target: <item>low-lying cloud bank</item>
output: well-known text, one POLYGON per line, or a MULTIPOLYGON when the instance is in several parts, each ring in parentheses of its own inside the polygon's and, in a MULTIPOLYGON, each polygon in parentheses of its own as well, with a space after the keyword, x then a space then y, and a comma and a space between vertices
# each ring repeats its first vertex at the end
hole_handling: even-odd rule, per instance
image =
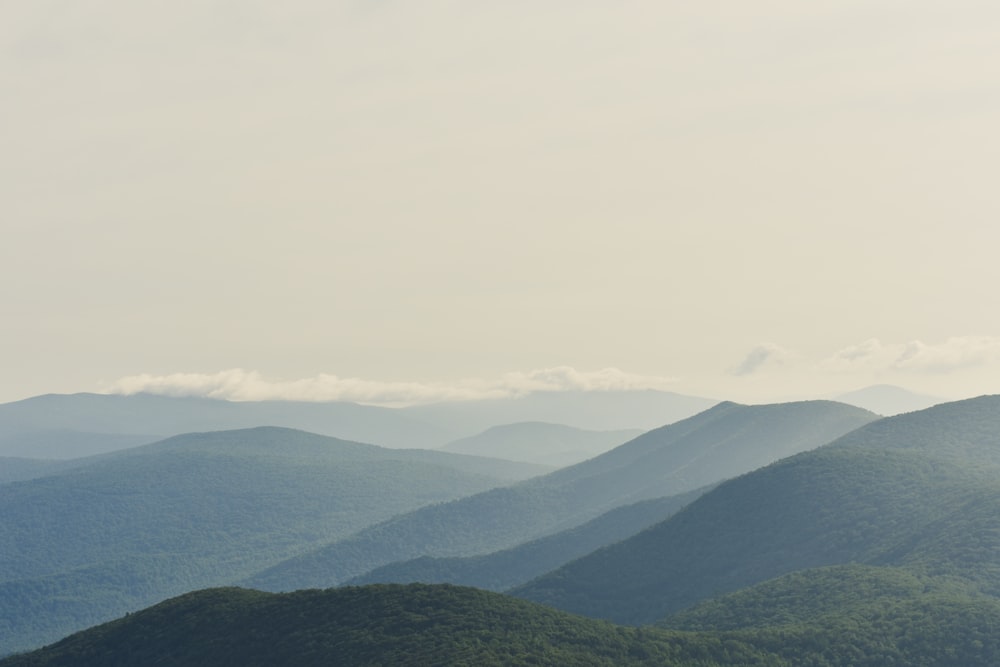
POLYGON ((123 377, 104 388, 105 393, 122 394, 149 393, 172 396, 195 396, 240 401, 263 400, 342 401, 382 405, 406 405, 446 401, 457 401, 519 397, 532 392, 559 391, 622 391, 648 389, 667 389, 677 381, 673 378, 630 374, 615 368, 607 368, 595 371, 579 371, 567 365, 524 372, 507 373, 497 380, 467 379, 451 383, 430 383, 368 380, 357 378, 345 378, 330 374, 292 380, 272 380, 255 371, 231 369, 213 373, 178 373, 166 375, 145 374, 123 377))

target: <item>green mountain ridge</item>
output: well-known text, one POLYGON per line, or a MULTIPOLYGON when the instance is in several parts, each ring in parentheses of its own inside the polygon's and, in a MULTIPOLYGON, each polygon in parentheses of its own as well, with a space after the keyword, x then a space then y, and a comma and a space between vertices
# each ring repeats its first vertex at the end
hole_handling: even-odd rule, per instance
POLYGON ((799 570, 841 564, 902 565, 932 574, 947 574, 980 583, 984 590, 996 584, 991 552, 1000 522, 992 512, 1000 492, 1000 397, 982 397, 873 422, 824 447, 792 457, 724 483, 671 518, 627 540, 595 552, 514 590, 517 595, 575 612, 628 623, 647 623, 702 601, 799 570), (971 521, 970 508, 978 507, 975 545, 959 537, 950 545, 941 538, 942 527, 956 524, 956 516, 971 521))
POLYGON ((408 561, 391 563, 348 581, 346 585, 359 585, 376 583, 448 583, 474 587, 500 592, 526 582, 569 561, 587 554, 600 547, 620 541, 666 518, 708 490, 699 489, 684 494, 639 502, 612 510, 582 525, 504 550, 480 556, 445 558, 422 557, 408 561))
POLYGON ((871 412, 825 400, 775 405, 749 407, 725 402, 686 420, 651 431, 600 456, 535 479, 447 503, 430 506, 365 529, 352 536, 270 568, 240 583, 254 587, 276 591, 335 585, 388 563, 426 556, 445 557, 483 555, 580 525, 614 508, 643 500, 684 493, 753 469, 792 453, 814 448, 877 418, 871 412))
POLYGON ((0 486, 0 621, 0 634, 6 647, 28 648, 90 624, 191 589, 231 582, 315 546, 423 505, 457 498, 522 479, 538 471, 535 466, 432 451, 389 449, 281 428, 265 427, 246 430, 191 434, 124 451, 94 456, 54 475, 0 486))
POLYGON ((625 627, 572 615, 504 595, 463 587, 413 584, 369 586, 275 594, 243 589, 210 589, 187 594, 75 635, 32 653, 0 659, 1 667, 123 667, 137 665, 201 666, 206 665, 311 665, 486 666, 649 666, 670 667, 759 666, 876 667, 893 664, 921 667, 987 667, 993 665, 1000 645, 995 629, 1000 623, 1000 602, 957 596, 905 600, 867 615, 865 624, 849 617, 823 617, 828 624, 800 624, 722 632, 625 627))

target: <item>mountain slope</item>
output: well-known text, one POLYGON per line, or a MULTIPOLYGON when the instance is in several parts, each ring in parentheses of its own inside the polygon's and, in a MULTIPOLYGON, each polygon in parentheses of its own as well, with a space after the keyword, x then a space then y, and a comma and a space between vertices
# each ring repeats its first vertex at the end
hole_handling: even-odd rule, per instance
POLYGON ((533 466, 423 450, 394 450, 285 429, 266 427, 247 430, 183 435, 155 444, 97 457, 59 474, 0 486, 0 625, 9 645, 26 648, 69 631, 186 590, 236 580, 297 553, 413 508, 478 492, 529 474, 533 466))
POLYGON ((816 451, 800 454, 723 484, 666 521, 626 541, 598 551, 517 589, 517 595, 580 613, 627 622, 650 622, 703 600, 797 570, 852 562, 934 568, 930 554, 937 550, 937 569, 995 586, 989 553, 996 540, 986 536, 975 549, 961 538, 950 544, 940 539, 940 526, 953 523, 956 516, 971 520, 970 508, 979 508, 976 532, 990 537, 1000 531, 1000 519, 992 512, 1000 493, 1000 397, 982 397, 874 422, 816 451), (963 560, 956 549, 968 549, 973 555, 963 560))
POLYGON ((706 490, 700 489, 675 496, 644 501, 614 509, 580 526, 497 552, 479 556, 444 558, 423 557, 408 561, 388 564, 346 582, 350 585, 380 583, 449 583, 476 587, 496 591, 503 591, 528 581, 569 561, 587 554, 599 548, 626 538, 668 517, 702 494, 706 490))
POLYGON ((0 660, 1 667, 122 667, 140 665, 200 666, 205 665, 295 665, 504 666, 611 666, 705 667, 746 665, 857 667, 880 667, 891 664, 921 667, 993 667, 1000 644, 995 628, 1000 624, 1000 602, 952 596, 922 602, 904 601, 870 616, 871 624, 856 623, 849 617, 824 618, 831 625, 805 624, 726 632, 680 632, 654 628, 628 628, 579 617, 494 593, 461 587, 412 585, 354 587, 276 595, 241 589, 213 589, 191 593, 72 636, 33 653, 0 660))
POLYGON ((271 590, 332 586, 387 563, 425 556, 466 556, 489 553, 576 526, 614 508, 643 500, 679 494, 761 466, 794 452, 812 449, 877 418, 872 413, 838 403, 817 401, 764 406, 744 406, 726 402, 688 419, 649 432, 601 456, 522 483, 399 516, 309 554, 302 555, 247 580, 248 585, 271 590))
POLYGON ((640 435, 641 431, 637 429, 609 431, 590 431, 557 424, 542 422, 522 422, 495 426, 479 434, 454 441, 440 448, 443 451, 493 457, 555 466, 560 467, 570 465, 603 453, 640 435))

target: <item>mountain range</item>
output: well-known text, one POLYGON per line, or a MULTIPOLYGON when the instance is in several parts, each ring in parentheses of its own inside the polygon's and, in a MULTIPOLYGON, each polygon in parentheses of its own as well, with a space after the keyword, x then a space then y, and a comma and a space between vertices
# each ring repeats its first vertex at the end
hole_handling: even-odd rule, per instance
MULTIPOLYGON (((238 588, 215 588, 188 593, 69 637, 45 649, 0 661, 2 667, 41 665, 219 664, 586 665, 777 665, 993 667, 1000 650, 1000 397, 984 396, 884 418, 841 404, 822 401, 759 406, 723 403, 690 418, 651 431, 590 460, 545 475, 395 515, 264 570, 273 573, 323 555, 319 576, 379 554, 365 549, 386 537, 398 556, 352 581, 406 580, 461 581, 499 590, 516 585, 505 594, 449 584, 374 584, 273 594, 238 588), (426 536, 463 548, 490 541, 495 531, 517 532, 494 517, 507 514, 540 530, 536 538, 459 557, 419 557, 406 562, 406 552, 426 536), (552 512, 548 528, 530 512, 552 512), (576 504, 577 514, 559 508, 576 504)), ((32 588, 0 591, 0 600, 45 618, 73 596, 52 598, 45 609, 33 609, 32 588)), ((84 474, 86 468, 61 470, 30 481, 3 483, 0 490, 32 488, 84 474)), ((130 571, 118 567, 92 580, 103 584, 130 571)), ((107 456, 117 461, 144 457, 142 448, 107 456)), ((149 479, 133 468, 139 486, 122 486, 134 495, 149 479)), ((462 472, 481 476, 480 465, 498 465, 476 460, 462 472)), ((207 448, 216 454, 232 452, 231 443, 207 448)), ((14 554, 15 534, 1 555, 14 554)), ((38 519, 56 513, 42 504, 38 519)), ((159 540, 152 528, 143 540, 159 540)))
POLYGON ((766 464, 790 454, 817 447, 878 417, 867 411, 835 402, 814 401, 754 407, 725 402, 687 419, 648 432, 600 456, 532 480, 404 514, 270 568, 242 582, 246 585, 276 591, 335 585, 388 563, 425 556, 471 556, 503 549, 579 525, 617 507, 644 500, 685 493, 766 464))
POLYGON ((93 623, 194 588, 236 580, 309 549, 416 507, 468 495, 545 471, 533 465, 425 450, 389 449, 276 427, 186 435, 122 451, 64 463, 65 469, 43 477, 0 485, 0 634, 5 648, 30 647, 93 623))

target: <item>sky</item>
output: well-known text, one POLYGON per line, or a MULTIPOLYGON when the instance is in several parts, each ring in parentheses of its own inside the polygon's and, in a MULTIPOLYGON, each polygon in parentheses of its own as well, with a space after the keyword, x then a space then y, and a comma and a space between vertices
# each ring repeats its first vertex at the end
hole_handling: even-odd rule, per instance
POLYGON ((239 399, 284 398, 392 403, 513 395, 531 390, 652 388, 751 402, 822 396, 883 382, 948 398, 1000 392, 1000 190, 995 183, 1000 154, 1000 4, 977 0, 775 0, 692 3, 654 1, 260 0, 2 0, 0 9, 0 402, 46 393, 155 391, 239 399))

